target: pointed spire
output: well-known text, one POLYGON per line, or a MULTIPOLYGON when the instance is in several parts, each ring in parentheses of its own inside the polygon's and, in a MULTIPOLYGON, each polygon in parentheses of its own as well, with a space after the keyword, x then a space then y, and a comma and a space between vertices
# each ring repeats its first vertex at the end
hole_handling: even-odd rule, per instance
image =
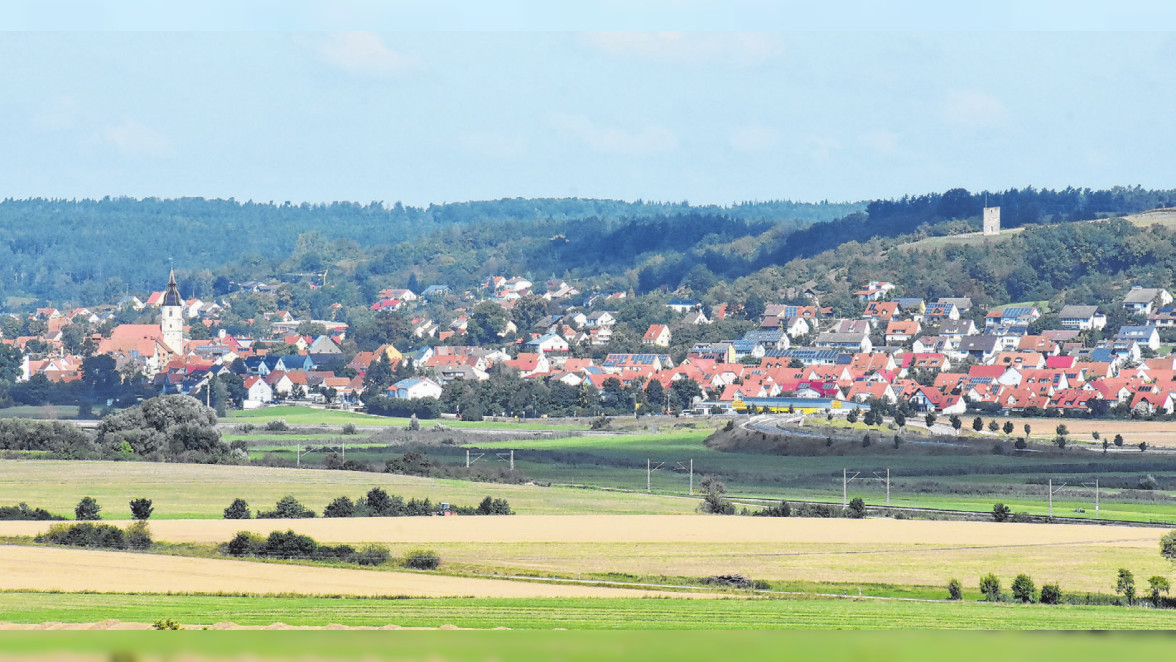
POLYGON ((163 306, 183 306, 184 303, 180 295, 174 273, 174 267, 170 272, 168 285, 161 304, 163 306))

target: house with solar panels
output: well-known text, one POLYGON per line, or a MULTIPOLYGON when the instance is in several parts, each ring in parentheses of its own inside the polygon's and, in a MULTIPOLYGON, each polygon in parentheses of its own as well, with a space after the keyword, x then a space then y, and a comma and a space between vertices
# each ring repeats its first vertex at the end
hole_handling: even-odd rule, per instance
POLYGON ((1041 315, 1040 311, 1034 306, 1009 306, 1004 308, 991 311, 985 317, 985 328, 998 327, 1027 326, 1038 319, 1041 315))

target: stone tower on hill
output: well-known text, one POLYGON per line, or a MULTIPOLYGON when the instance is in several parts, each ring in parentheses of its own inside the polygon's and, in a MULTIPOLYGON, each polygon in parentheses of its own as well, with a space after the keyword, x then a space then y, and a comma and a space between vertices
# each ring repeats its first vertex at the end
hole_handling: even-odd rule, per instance
POLYGON ((1000 207, 984 207, 983 212, 982 223, 983 235, 988 236, 1000 235, 1000 207))
POLYGON ((183 355, 183 312, 185 304, 179 293, 173 270, 171 270, 167 289, 160 303, 162 314, 161 327, 163 342, 172 352, 178 355, 183 355))

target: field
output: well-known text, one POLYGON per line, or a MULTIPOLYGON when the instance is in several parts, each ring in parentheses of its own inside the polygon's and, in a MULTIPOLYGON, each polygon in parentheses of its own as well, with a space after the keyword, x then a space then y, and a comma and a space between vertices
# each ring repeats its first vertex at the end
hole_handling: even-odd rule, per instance
POLYGON ((1092 439, 1091 432, 1099 432, 1101 437, 1111 442, 1116 434, 1121 434, 1124 438, 1125 446, 1138 452, 1134 447, 1140 442, 1147 442, 1149 446, 1168 448, 1176 447, 1176 423, 1125 420, 1057 419, 1051 418, 999 418, 1002 425, 1005 420, 1010 420, 1015 426, 1015 435, 1024 435, 1023 425, 1027 424, 1031 426, 1031 437, 1052 440, 1056 435, 1055 428, 1062 423, 1068 428, 1069 437, 1072 441, 1081 443, 1102 444, 1092 439))
MULTIPOLYGON (((360 427, 408 427, 409 418, 384 417, 349 411, 333 410, 288 405, 249 410, 232 410, 221 422, 231 424, 249 423, 263 426, 267 421, 281 420, 290 425, 306 425, 339 426, 350 423, 360 427)), ((450 419, 437 421, 425 420, 420 422, 422 427, 428 428, 437 423, 454 428, 514 429, 527 430, 575 429, 576 426, 563 422, 556 423, 515 421, 508 419, 501 421, 470 422, 450 419)))
POLYGON ((71 593, 91 592, 142 593, 222 593, 332 595, 394 597, 444 597, 537 598, 634 597, 670 595, 664 592, 443 576, 429 573, 380 571, 255 562, 226 559, 191 558, 151 554, 6 545, 0 547, 0 562, 6 570, 0 576, 0 591, 38 590, 71 593))
MULTIPOLYGON (((1109 592, 1118 567, 1129 567, 1142 577, 1166 573, 1172 568, 1158 555, 1158 541, 1165 529, 1131 527, 871 519, 867 520, 690 516, 581 516, 550 516, 197 521, 163 520, 150 523, 156 541, 211 544, 226 542, 240 529, 262 534, 291 528, 323 542, 356 544, 370 542, 390 544, 395 555, 421 545, 439 551, 449 572, 490 576, 524 575, 669 583, 721 573, 736 573, 820 593, 819 584, 836 585, 836 591, 862 589, 868 595, 903 595, 942 598, 947 580, 955 576, 972 586, 978 577, 991 571, 1008 580, 1023 571, 1043 582, 1058 582, 1068 591, 1109 592)), ((35 535, 49 526, 40 522, 0 522, 0 535, 35 535)), ((22 589, 38 586, 0 577, 0 589, 22 589)), ((173 561, 234 564, 245 574, 249 569, 239 562, 204 559, 181 559, 173 561)), ((110 553, 103 563, 117 564, 135 556, 110 553)), ((9 548, 21 558, 36 558, 32 548, 9 548)), ((292 567, 265 565, 274 572, 300 573, 292 567)), ((86 553, 48 550, 62 555, 63 561, 86 553)), ((239 590, 277 592, 294 588, 246 589, 242 583, 239 590)), ((196 590, 179 584, 166 590, 196 590)), ((73 578, 88 587, 89 578, 73 578)), ((222 568, 217 575, 236 577, 222 568)))
POLYGON ((0 609, 7 621, 19 623, 71 622, 92 623, 113 619, 147 624, 158 618, 171 618, 188 625, 231 623, 246 625, 316 625, 428 627, 499 628, 542 630, 561 628, 584 630, 663 630, 908 629, 1170 629, 1171 615, 1162 611, 1111 607, 1029 606, 975 602, 940 602, 851 599, 756 600, 621 599, 349 599, 345 598, 18 593, 0 593, 0 609))
POLYGON ((319 512, 333 499, 345 495, 355 500, 376 485, 397 495, 475 506, 487 495, 508 500, 514 511, 532 514, 590 512, 636 513, 684 513, 692 511, 696 502, 662 496, 602 492, 563 487, 477 483, 362 472, 214 465, 193 465, 129 462, 91 462, 0 460, 0 505, 13 505, 20 502, 72 517, 73 508, 84 495, 94 496, 102 507, 104 518, 130 517, 128 501, 139 496, 153 499, 154 518, 222 518, 224 509, 237 497, 245 499, 253 509, 272 509, 277 500, 289 494, 319 512))

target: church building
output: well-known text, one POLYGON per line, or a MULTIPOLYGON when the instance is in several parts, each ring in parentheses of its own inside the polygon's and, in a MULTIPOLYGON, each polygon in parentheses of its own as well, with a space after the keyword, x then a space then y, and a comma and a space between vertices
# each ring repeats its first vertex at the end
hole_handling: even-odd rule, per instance
POLYGON ((162 315, 161 328, 163 342, 171 352, 179 356, 184 354, 183 330, 184 318, 183 312, 185 304, 179 292, 173 269, 170 274, 168 285, 160 303, 162 315))

